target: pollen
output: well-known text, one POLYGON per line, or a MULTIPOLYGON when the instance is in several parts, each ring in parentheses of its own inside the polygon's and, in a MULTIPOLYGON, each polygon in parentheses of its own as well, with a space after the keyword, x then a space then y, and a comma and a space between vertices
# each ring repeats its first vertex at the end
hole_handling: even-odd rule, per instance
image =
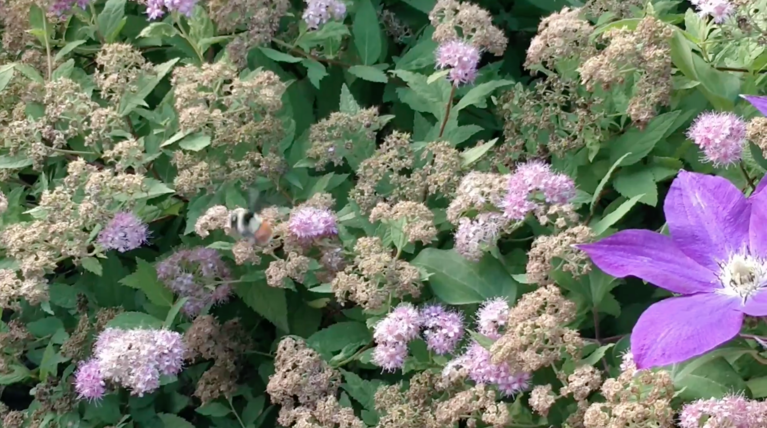
POLYGON ((744 302, 754 295, 757 291, 767 285, 767 266, 763 260, 747 255, 738 254, 731 256, 728 262, 722 265, 722 269, 719 277, 723 287, 723 293, 727 295, 740 297, 744 302))

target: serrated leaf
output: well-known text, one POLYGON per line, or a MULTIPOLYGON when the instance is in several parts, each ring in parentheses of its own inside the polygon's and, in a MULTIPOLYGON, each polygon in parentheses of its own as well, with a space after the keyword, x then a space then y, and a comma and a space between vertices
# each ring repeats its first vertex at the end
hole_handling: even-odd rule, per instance
POLYGON ((211 402, 206 404, 195 409, 196 412, 202 415, 213 417, 222 417, 226 416, 231 413, 231 409, 229 407, 217 402, 211 402))
POLYGON ((466 168, 470 166, 477 161, 489 151, 497 142, 498 137, 479 146, 476 146, 470 149, 463 151, 460 155, 462 159, 462 167, 466 168))
POLYGON ((195 428, 195 426, 191 423, 185 419, 173 414, 163 413, 156 414, 163 423, 165 428, 195 428))
POLYGON ((623 161, 627 157, 631 155, 631 152, 628 152, 618 159, 612 164, 610 168, 605 175, 599 182, 595 191, 591 199, 590 209, 593 210, 601 194, 603 189, 611 177, 614 171, 623 161))
POLYGON ((163 321, 146 313, 136 312, 123 312, 118 315, 107 323, 105 326, 122 329, 145 328, 152 328, 157 329, 162 328, 163 321))
POLYGON ((365 65, 357 65, 349 68, 348 72, 364 80, 380 83, 388 83, 388 78, 384 72, 374 67, 365 65))
POLYGON ((287 302, 284 289, 269 287, 264 280, 259 280, 251 283, 240 283, 235 287, 236 292, 249 307, 268 320, 285 333, 289 333, 288 313, 287 302))
POLYGON ((376 11, 371 0, 358 0, 355 2, 357 7, 353 22, 352 30, 354 38, 354 43, 364 65, 370 65, 375 63, 381 54, 383 41, 378 18, 376 11))
POLYGON ((427 77, 421 74, 399 69, 391 72, 406 82, 411 92, 402 91, 406 88, 398 88, 398 92, 401 100, 417 111, 422 111, 431 113, 439 120, 443 119, 447 104, 450 100, 451 86, 449 82, 445 80, 440 80, 436 81, 431 84, 427 84, 427 77))
POLYGON ((160 144, 160 148, 163 148, 173 144, 174 143, 181 140, 189 134, 188 131, 178 131, 172 136, 167 140, 160 144))
POLYGON ((21 169, 32 165, 33 161, 28 157, 20 154, 13 156, 0 156, 0 169, 21 169))
POLYGON ((644 195, 642 194, 625 201, 614 211, 607 215, 592 226, 592 230, 596 236, 598 236, 605 232, 611 226, 616 223, 626 215, 631 209, 644 195))
POLYGON ((645 195, 639 201, 651 206, 656 206, 658 202, 658 193, 657 186, 652 171, 644 167, 640 169, 622 170, 616 176, 613 185, 616 190, 628 199, 641 194, 645 195))
MULTIPOLYGON (((54 58, 55 62, 59 62, 61 60, 69 53, 82 44, 86 43, 86 40, 77 40, 68 43, 60 50, 56 54, 54 58)), ((3 87, 0 85, 0 89, 3 87)))
POLYGON ((154 304, 161 307, 171 307, 173 304, 173 294, 170 290, 166 288, 164 284, 158 280, 155 268, 148 262, 140 258, 136 258, 137 265, 136 270, 133 274, 127 276, 120 280, 119 283, 128 287, 141 290, 146 294, 148 299, 154 304))
POLYGON ((436 81, 442 79, 443 79, 448 75, 450 71, 449 69, 444 69, 446 70, 440 70, 436 71, 427 78, 427 84, 431 84, 436 81))
POLYGON ((97 26, 101 35, 105 38, 106 42, 113 42, 116 38, 118 29, 123 25, 124 12, 126 0, 107 0, 103 10, 99 15, 97 19, 97 26))
POLYGON ((0 385, 9 385, 19 383, 24 381, 30 378, 31 374, 30 370, 25 367, 25 366, 17 364, 12 364, 10 368, 10 373, 0 374, 0 385))
POLYGON ((166 328, 171 328, 171 327, 175 321, 176 317, 182 308, 186 303, 188 301, 188 297, 182 297, 177 300, 169 310, 163 325, 166 328))
POLYGON ((472 105, 476 105, 481 108, 486 108, 486 99, 497 89, 501 87, 510 85, 516 82, 509 80, 495 80, 480 84, 472 88, 454 107, 455 112, 458 112, 467 107, 472 105))
POLYGON ((267 57, 273 60, 278 62, 297 63, 302 61, 302 59, 270 48, 264 47, 259 47, 262 53, 267 57))
POLYGON ((170 24, 163 22, 152 22, 139 33, 138 38, 161 38, 165 37, 169 38, 174 36, 178 34, 178 31, 170 24))
POLYGON ((345 113, 353 115, 362 110, 354 98, 345 83, 341 89, 340 101, 340 105, 339 109, 341 113, 345 113))
POLYGON ((621 164, 627 166, 637 163, 651 152, 658 142, 670 135, 677 127, 683 125, 675 121, 681 112, 679 111, 671 111, 657 116, 649 122, 643 130, 633 126, 609 145, 610 149, 610 160, 613 162, 620 158, 625 157, 621 164), (629 156, 624 156, 629 153, 629 156))
POLYGON ((607 351, 616 344, 611 343, 606 345, 605 345, 598 348, 586 358, 582 361, 585 363, 592 366, 596 365, 605 355, 607 351))
POLYGON ((365 380, 361 378, 355 373, 346 371, 341 369, 345 381, 341 386, 350 396, 360 403, 363 407, 369 411, 375 411, 375 402, 374 397, 377 390, 383 383, 382 381, 377 379, 373 380, 365 380))
POLYGON ((31 80, 38 83, 44 83, 44 79, 40 73, 33 67, 27 64, 20 63, 16 63, 14 67, 18 71, 31 80))
POLYGON ((123 116, 130 114, 137 106, 146 106, 144 99, 148 96, 165 76, 171 71, 173 67, 181 58, 174 58, 164 63, 158 64, 153 67, 152 73, 141 75, 137 81, 136 85, 139 89, 137 93, 127 92, 121 99, 117 112, 123 116))
POLYGON ((324 65, 317 61, 309 59, 303 59, 301 63, 307 70, 307 76, 314 87, 318 89, 320 88, 320 83, 324 77, 328 75, 328 74, 324 65))
POLYGON ((102 266, 98 259, 91 257, 85 257, 80 260, 82 267, 88 271, 93 273, 98 276, 102 276, 103 272, 102 266))
POLYGON ((413 71, 432 66, 435 62, 435 57, 434 53, 438 46, 438 44, 431 37, 427 37, 424 35, 418 43, 411 48, 395 62, 396 66, 395 68, 401 70, 413 71))
POLYGON ((14 64, 7 64, 0 67, 0 92, 2 92, 11 80, 13 78, 14 70, 14 64))
POLYGON ((335 352, 339 351, 348 345, 357 343, 364 344, 372 340, 372 335, 365 324, 357 321, 344 321, 332 325, 315 333, 307 339, 307 344, 324 356, 328 356, 335 352))
POLYGON ((211 145, 211 137, 203 133, 194 133, 180 140, 179 145, 182 149, 193 151, 199 151, 211 145))
POLYGON ((431 275, 428 280, 432 290, 443 302, 453 305, 461 305, 479 303, 493 297, 502 297, 511 302, 516 298, 517 288, 517 283, 513 280, 500 261, 491 256, 487 255, 478 262, 473 262, 466 259, 453 250, 444 250, 433 248, 425 248, 413 259, 411 263, 426 270, 431 275))

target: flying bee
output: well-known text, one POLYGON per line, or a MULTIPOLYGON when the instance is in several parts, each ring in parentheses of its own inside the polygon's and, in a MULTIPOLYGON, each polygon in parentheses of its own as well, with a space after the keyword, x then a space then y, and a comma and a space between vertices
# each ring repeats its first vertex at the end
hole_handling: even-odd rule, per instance
POLYGON ((269 222, 262 217, 259 213, 262 208, 259 203, 258 193, 252 190, 251 195, 250 209, 238 208, 232 211, 230 215, 230 226, 232 230, 239 238, 248 240, 261 246, 265 245, 271 241, 273 234, 273 230, 269 222))

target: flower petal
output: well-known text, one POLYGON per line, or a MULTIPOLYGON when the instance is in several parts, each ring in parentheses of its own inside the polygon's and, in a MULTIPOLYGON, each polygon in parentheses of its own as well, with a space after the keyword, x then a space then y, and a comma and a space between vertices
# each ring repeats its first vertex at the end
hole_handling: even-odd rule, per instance
POLYGON ((758 110, 765 116, 767 116, 767 96, 757 96, 741 95, 741 97, 745 99, 749 102, 758 110))
POLYGON ((726 261, 732 253, 745 250, 748 243, 748 230, 750 211, 750 205, 740 190, 725 178, 689 172, 682 170, 672 184, 663 206, 672 239, 677 247, 695 261, 713 271, 718 271, 720 262, 726 261))
POLYGON ((741 309, 746 315, 758 317, 767 316, 767 289, 765 289, 748 299, 741 309))
POLYGON ((669 298, 650 306, 640 317, 631 334, 631 349, 637 368, 643 369, 662 366, 682 362, 705 353, 730 340, 740 332, 744 316, 738 309, 740 301, 714 293, 702 293, 694 295, 669 298))
POLYGON ((749 247, 752 255, 767 259, 767 192, 759 192, 753 194, 749 199, 751 207, 751 212, 749 224, 749 247))
POLYGON ((715 288, 718 280, 714 272, 703 267, 680 251, 668 236, 646 230, 624 230, 595 243, 577 246, 589 255, 596 266, 608 274, 620 278, 628 276, 636 276, 646 281, 676 293, 689 294, 705 291, 710 291, 715 288))

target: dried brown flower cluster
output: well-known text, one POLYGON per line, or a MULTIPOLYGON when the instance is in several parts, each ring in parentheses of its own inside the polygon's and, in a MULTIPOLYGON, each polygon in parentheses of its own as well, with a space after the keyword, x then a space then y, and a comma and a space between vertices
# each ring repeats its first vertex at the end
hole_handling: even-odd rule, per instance
POLYGON ((309 269, 312 259, 294 252, 290 252, 285 260, 279 259, 271 262, 265 272, 267 284, 273 287, 281 288, 285 287, 285 280, 289 278, 300 283, 304 282, 304 277, 309 269))
POLYGON ((420 289, 422 285, 420 271, 408 262, 395 258, 391 253, 390 249, 384 247, 379 237, 363 237, 357 240, 354 250, 356 254, 353 265, 347 266, 343 272, 339 272, 330 284, 339 302, 343 303, 347 300, 354 302, 366 309, 373 310, 380 308, 392 297, 401 298, 407 295, 416 297, 420 295, 420 289))
POLYGON ((29 26, 29 12, 32 5, 39 2, 32 0, 0 0, 0 21, 4 30, 2 40, 4 49, 9 52, 16 54, 20 53, 33 39, 32 35, 27 31, 29 26))
POLYGON ((559 155, 577 150, 588 144, 598 144, 603 137, 602 125, 607 125, 607 112, 603 106, 604 100, 593 92, 584 90, 576 76, 563 76, 551 74, 544 79, 537 81, 531 90, 519 83, 500 97, 499 106, 504 119, 504 135, 506 142, 497 148, 494 153, 496 160, 508 167, 512 167, 517 158, 524 152, 525 146, 528 142, 545 142, 547 150, 559 155))
POLYGON ((2 347, 2 352, 0 352, 0 373, 6 374, 11 372, 10 363, 17 362, 25 350, 26 342, 30 340, 32 336, 30 334, 23 323, 17 319, 13 319, 7 323, 7 331, 0 333, 0 344, 2 347))
POLYGON ((566 327, 576 317, 576 305, 563 297, 556 286, 550 285, 524 295, 509 312, 506 332, 491 348, 494 363, 506 362, 512 372, 532 372, 555 363, 568 354, 577 360, 584 342, 576 330, 566 327))
POLYGON ((385 200, 391 203, 402 201, 424 201, 426 197, 433 195, 450 196, 455 190, 461 177, 461 154, 446 142, 433 142, 428 144, 418 156, 410 143, 410 134, 395 131, 388 136, 372 156, 362 161, 357 172, 358 181, 350 196, 360 207, 362 211, 367 213, 379 202, 385 200), (391 190, 386 194, 380 194, 377 190, 382 185, 391 190))
POLYGON ((247 31, 239 34, 227 45, 229 56, 241 69, 246 65, 247 53, 251 48, 270 43, 279 29, 280 20, 287 12, 290 7, 290 0, 210 0, 208 4, 210 17, 216 24, 220 33, 234 32, 243 25, 247 25, 247 31))
POLYGON ((590 23, 581 17, 581 10, 577 8, 573 9, 565 7, 560 11, 546 17, 539 23, 537 35, 533 38, 528 49, 524 66, 529 69, 539 65, 554 69, 558 61, 589 56, 595 49, 589 38, 594 30, 590 23))
POLYGON ((610 13, 617 19, 627 18, 632 16, 632 9, 641 9, 648 0, 590 0, 584 7, 585 11, 591 16, 598 17, 606 13, 610 13))
POLYGON ((647 370, 637 370, 630 353, 625 355, 624 362, 621 366, 622 371, 618 378, 607 379, 601 387, 601 392, 607 401, 603 403, 593 403, 586 410, 583 419, 583 427, 588 428, 613 428, 629 426, 651 426, 661 428, 670 428, 674 426, 674 411, 670 405, 675 391, 669 372, 662 370, 653 371, 647 370))
POLYGON ((352 409, 339 406, 336 397, 340 383, 340 373, 327 365, 316 352, 306 346, 302 340, 291 337, 284 337, 279 344, 275 360, 275 372, 270 378, 266 389, 272 401, 281 406, 278 421, 283 427, 310 428, 363 428, 366 426, 354 414, 352 409))
POLYGON ((145 165, 147 161, 142 141, 131 138, 116 143, 113 148, 105 151, 102 157, 107 161, 115 164, 115 170, 122 172, 131 169, 137 173, 144 174, 147 172, 145 165))
POLYGON ((748 122, 747 129, 746 138, 762 150, 763 156, 767 155, 767 117, 759 116, 754 118, 753 118, 748 122))
POLYGON ((439 0, 429 14, 430 23, 435 29, 432 39, 440 43, 460 38, 465 39, 480 50, 486 50, 497 56, 502 56, 507 46, 508 40, 502 30, 493 25, 490 13, 475 4, 456 0, 439 0))
POLYGON ((420 202, 402 201, 392 206, 382 201, 372 210, 369 218, 371 222, 381 222, 392 225, 392 227, 397 229, 397 233, 403 234, 407 239, 407 241, 413 243, 420 240, 425 246, 436 238, 437 232, 433 222, 434 218, 434 214, 427 206, 420 202))
POLYGON ((549 273, 556 266, 551 265, 555 260, 559 261, 561 269, 566 272, 570 272, 575 277, 588 273, 591 267, 589 259, 585 253, 572 246, 589 242, 595 237, 589 226, 578 225, 562 231, 554 235, 541 235, 535 239, 529 252, 526 270, 528 280, 532 283, 543 285, 552 284, 549 273))
POLYGON ((570 427, 583 427, 583 420, 584 414, 589 405, 588 398, 593 392, 597 391, 602 383, 600 371, 589 365, 582 365, 574 370, 574 372, 568 375, 560 372, 557 376, 563 385, 560 389, 559 394, 554 393, 550 384, 536 386, 531 393, 529 403, 532 409, 537 413, 545 417, 557 399, 564 397, 571 396, 577 402, 577 408, 567 419, 565 426, 570 427))
POLYGON ((403 382, 398 384, 379 387, 375 395, 376 408, 381 416, 377 428, 439 428, 451 426, 463 421, 469 426, 476 426, 477 420, 494 427, 507 426, 512 420, 504 402, 496 402, 496 392, 483 385, 478 385, 462 391, 455 390, 455 385, 449 384, 438 374, 428 371, 423 371, 412 377, 407 384, 403 382))
POLYGON ((118 206, 130 210, 135 204, 135 197, 145 190, 144 177, 136 174, 118 173, 109 168, 99 169, 80 158, 68 163, 68 175, 58 187, 43 192, 38 206, 33 210, 36 221, 12 224, 0 232, 0 242, 6 250, 6 254, 20 262, 22 278, 18 277, 16 272, 9 270, 0 270, 0 305, 6 305, 21 296, 33 303, 38 303, 47 297, 45 272, 55 269, 60 260, 71 257, 76 260, 89 255, 88 249, 91 244, 90 233, 97 225, 105 224, 118 206))
POLYGON ((380 21, 388 35, 394 40, 399 43, 407 43, 407 42, 413 34, 411 28, 401 21, 395 14, 388 10, 382 9, 378 14, 380 21))
POLYGON ((196 194, 199 188, 209 187, 220 181, 239 181, 243 186, 252 183, 258 176, 277 177, 284 171, 284 160, 278 153, 277 144, 283 136, 282 122, 274 115, 283 107, 281 99, 286 87, 273 72, 257 70, 244 77, 238 77, 236 69, 225 61, 214 64, 205 64, 201 68, 191 65, 174 69, 172 81, 175 98, 175 107, 179 116, 179 126, 183 132, 190 133, 201 132, 210 138, 210 148, 193 152, 175 151, 173 161, 180 171, 175 179, 176 191, 181 194, 196 194), (212 159, 217 156, 227 159, 225 163, 220 163, 212 159))
POLYGON ((588 90, 592 90, 595 84, 599 84, 606 88, 635 80, 634 86, 628 108, 628 116, 641 127, 656 115, 656 105, 668 105, 672 89, 671 76, 672 65, 669 45, 668 41, 673 34, 672 27, 652 16, 647 16, 638 23, 636 30, 632 31, 624 27, 611 30, 604 33, 602 38, 610 42, 608 46, 597 55, 586 60, 579 69, 582 82, 588 90), (634 75, 634 79, 628 78, 634 75))
POLYGON ((322 171, 329 162, 338 167, 343 164, 344 157, 355 156, 354 152, 364 146, 373 146, 377 131, 383 127, 384 123, 379 116, 378 110, 375 106, 367 109, 362 109, 353 113, 334 112, 327 118, 322 120, 311 126, 309 138, 312 145, 306 153, 307 157, 316 161, 316 167, 322 171))
POLYGON ((61 354, 71 359, 75 362, 85 360, 91 347, 89 345, 90 340, 98 335, 106 326, 109 321, 122 312, 122 308, 103 308, 99 309, 95 316, 95 320, 91 321, 87 311, 87 300, 83 297, 78 304, 78 312, 80 312, 80 317, 76 329, 62 345, 61 350, 61 354))
POLYGON ((488 173, 472 171, 461 180, 456 192, 455 196, 451 201, 447 211, 447 219, 452 223, 457 225, 467 212, 472 211, 480 212, 491 211, 497 211, 496 207, 500 205, 504 196, 508 190, 508 177, 500 174, 488 173))
POLYGON ((221 396, 230 397, 236 390, 238 360, 248 345, 248 337, 243 330, 238 319, 229 320, 222 325, 209 314, 195 318, 192 325, 186 332, 184 336, 184 341, 187 347, 186 359, 192 361, 200 358, 213 361, 213 365, 204 373, 198 382, 195 394, 204 404, 221 396))
POLYGON ((102 97, 119 104, 121 98, 129 93, 134 94, 139 91, 138 80, 141 75, 151 70, 151 64, 146 61, 139 51, 129 44, 121 43, 110 43, 102 46, 96 57, 96 63, 99 67, 94 74, 94 81, 101 92, 102 97))

